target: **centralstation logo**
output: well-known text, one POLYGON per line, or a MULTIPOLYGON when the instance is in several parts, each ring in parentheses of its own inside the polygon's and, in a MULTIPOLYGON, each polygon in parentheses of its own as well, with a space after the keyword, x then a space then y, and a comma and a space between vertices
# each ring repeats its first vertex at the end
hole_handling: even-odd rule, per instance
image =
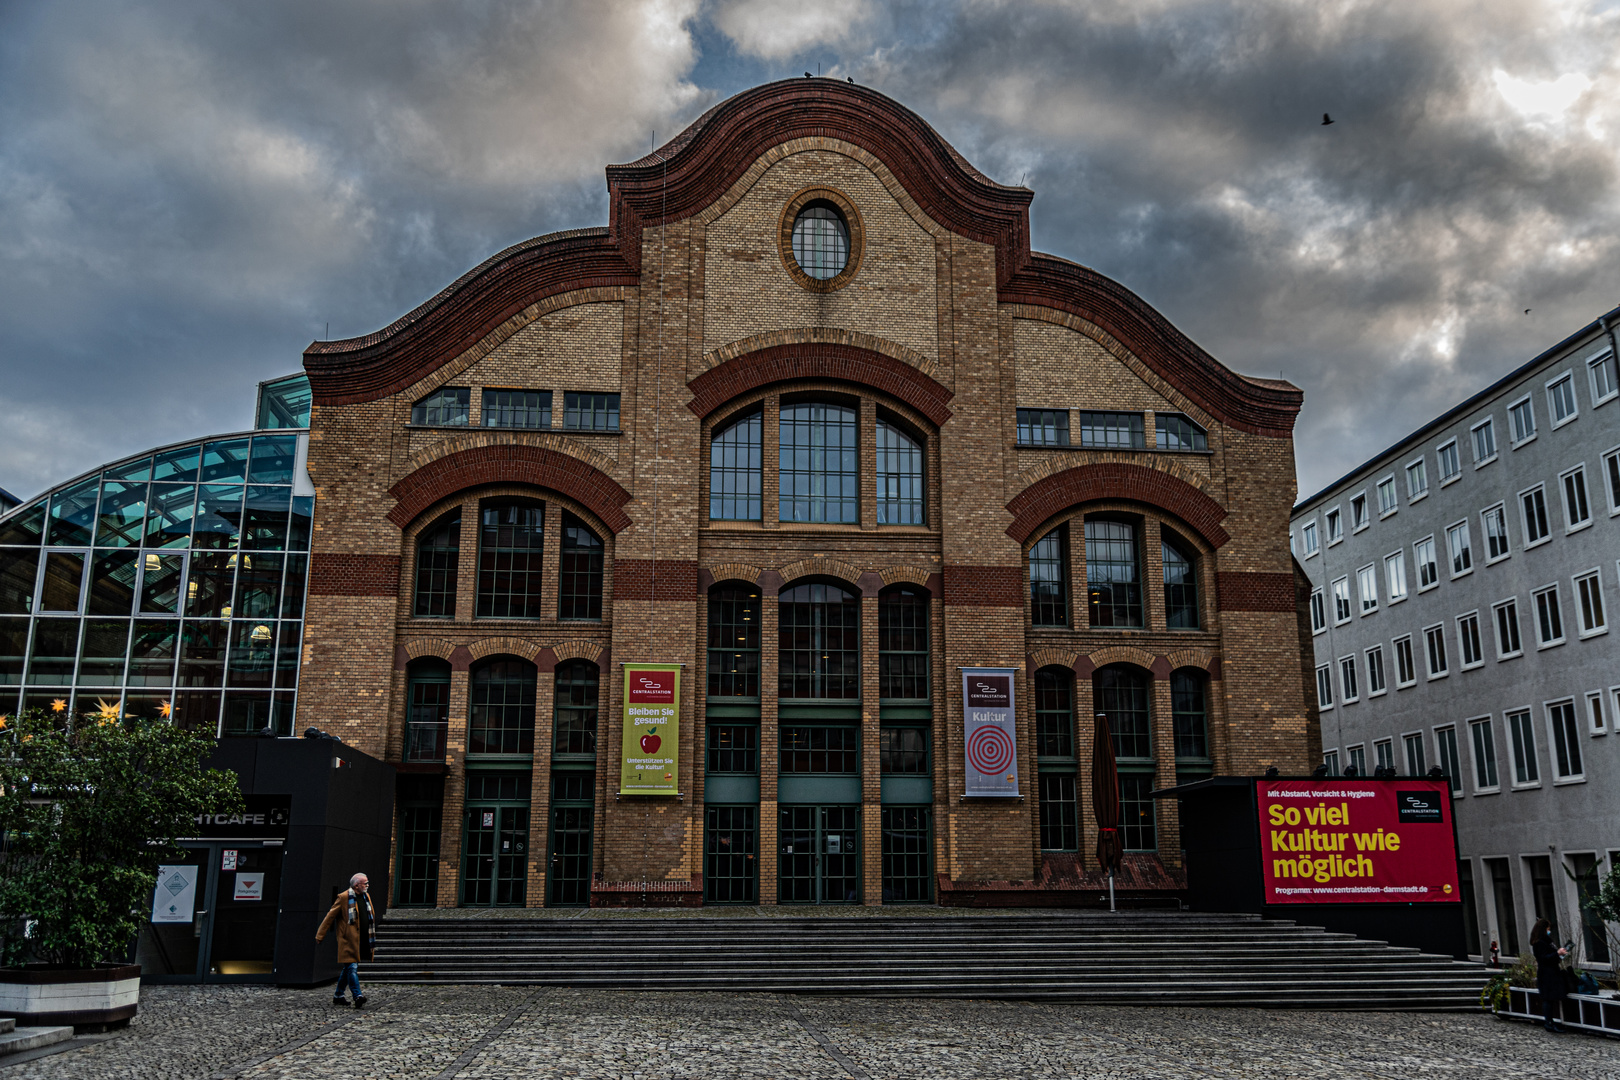
POLYGON ((1402 823, 1443 823, 1442 802, 1440 793, 1433 791, 1397 790, 1397 799, 1398 821, 1402 823))
POLYGON ((969 708, 1006 708, 1010 703, 1011 677, 1001 675, 977 675, 968 677, 966 684, 967 692, 967 704, 969 708))
POLYGON ((629 698, 632 703, 653 704, 673 704, 675 699, 675 684, 677 672, 672 671, 636 671, 629 681, 629 698))

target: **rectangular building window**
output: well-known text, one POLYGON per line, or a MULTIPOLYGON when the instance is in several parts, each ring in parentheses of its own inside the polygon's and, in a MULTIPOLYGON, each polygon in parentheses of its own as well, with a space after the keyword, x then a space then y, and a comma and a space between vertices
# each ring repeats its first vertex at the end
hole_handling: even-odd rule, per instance
POLYGON ((1325 515, 1325 520, 1327 541, 1330 546, 1343 539, 1341 512, 1336 506, 1325 515))
POLYGON ((1538 646, 1545 647, 1561 643, 1565 640, 1556 585, 1533 593, 1536 609, 1538 633, 1538 646))
POLYGON ((1323 756, 1323 764, 1327 766, 1327 775, 1331 776, 1335 776, 1339 775, 1339 755, 1337 750, 1331 750, 1325 752, 1323 756))
POLYGON ((423 426, 464 426, 468 423, 470 408, 470 387, 445 387, 414 403, 412 410, 412 424, 423 426))
POLYGON ((541 601, 544 527, 544 505, 513 502, 484 503, 480 509, 478 572, 476 615, 481 618, 539 618, 543 616, 541 601))
POLYGON ((1302 530, 1302 541, 1305 557, 1311 557, 1318 553, 1320 546, 1317 524, 1313 521, 1305 524, 1302 530))
POLYGON ((880 775, 908 775, 919 776, 928 775, 928 729, 917 727, 885 727, 880 729, 880 775))
POLYGON ((1087 572, 1091 627, 1135 628, 1143 626, 1141 577, 1135 527, 1132 523, 1088 518, 1085 522, 1087 572))
POLYGON ((1521 655, 1522 649, 1516 599, 1512 599, 1494 605, 1497 647, 1499 660, 1521 655))
POLYGON ((1123 846, 1126 851, 1156 851, 1156 830, 1155 826, 1156 800, 1150 795, 1155 785, 1152 774, 1128 774, 1120 774, 1121 828, 1123 846))
POLYGON ((1319 709, 1328 709, 1334 706, 1331 671, 1329 665, 1324 664, 1317 667, 1316 672, 1319 709))
POLYGON ((1403 737, 1403 745, 1406 757, 1407 775, 1413 777, 1421 777, 1426 774, 1427 768, 1423 737, 1419 734, 1408 734, 1403 737))
POLYGON ((1354 656, 1340 658, 1339 663, 1343 695, 1342 699, 1346 704, 1359 700, 1359 689, 1356 668, 1356 661, 1354 656))
POLYGON ((1522 516, 1526 548, 1547 540, 1550 532, 1543 485, 1538 486, 1520 493, 1522 516))
POLYGON ((1594 570, 1575 579, 1578 612, 1580 617, 1579 635, 1583 638, 1605 632, 1607 628, 1602 591, 1600 571, 1594 570))
POLYGON ((604 546, 600 538, 582 521, 566 511, 562 519, 562 532, 559 568, 559 619, 601 620, 604 580, 604 546))
POLYGON ((1403 552, 1397 552, 1386 556, 1384 561, 1390 602, 1394 603, 1405 599, 1407 595, 1407 585, 1403 552))
POLYGON ((1566 524, 1566 532, 1572 532, 1591 524, 1591 515, 1589 509, 1584 471, 1584 466, 1579 466, 1560 475, 1566 524))
POLYGON ((1413 544, 1414 561, 1418 571, 1420 591, 1433 586, 1438 583, 1438 570, 1434 540, 1431 535, 1413 544))
POLYGON ((1498 504, 1483 511, 1481 517, 1484 532, 1487 538, 1488 552, 1487 563, 1494 562, 1510 554, 1510 545, 1504 504, 1498 504))
POLYGON ((730 424, 713 435, 710 442, 710 518, 716 520, 762 520, 762 414, 757 411, 730 424))
POLYGON ((1437 457, 1441 476, 1442 486, 1459 477, 1461 470, 1456 439, 1453 439, 1437 448, 1437 457))
POLYGON ((1387 685, 1384 669, 1384 663, 1381 646, 1375 646, 1368 649, 1365 654, 1366 658, 1367 680, 1369 697, 1378 695, 1386 691, 1387 685))
POLYGON ((731 724, 709 723, 707 730, 707 769, 708 773, 743 774, 756 774, 758 770, 758 726, 754 724, 731 724))
POLYGON ((1363 745, 1357 745, 1346 748, 1348 769, 1353 769, 1357 776, 1367 776, 1365 761, 1365 750, 1363 745))
POLYGON ((1392 740, 1381 740, 1374 744, 1376 764, 1376 768, 1388 774, 1392 774, 1395 768, 1393 745, 1392 740))
POLYGON ((858 523, 859 479, 857 429, 857 413, 853 408, 827 403, 807 403, 781 406, 779 417, 779 517, 782 522, 858 523))
POLYGON ((783 726, 780 731, 780 768, 782 773, 836 775, 858 774, 859 729, 854 726, 783 726))
POLYGON ((1062 525, 1048 533, 1034 544, 1029 553, 1029 567, 1031 594, 1031 623, 1036 626, 1067 626, 1067 525, 1062 525))
POLYGON ((1325 605, 1321 588, 1315 588, 1310 595, 1310 614, 1313 633, 1319 633, 1325 630, 1326 626, 1325 605))
POLYGON ((1539 783, 1539 770, 1532 714, 1527 709, 1508 713, 1507 718, 1509 724, 1510 744, 1515 785, 1524 786, 1539 783))
POLYGON ((1563 423, 1575 418, 1578 412, 1572 376, 1567 373, 1548 384, 1547 391, 1549 410, 1555 428, 1563 423))
POLYGON ((1523 443, 1535 436, 1536 428, 1533 410, 1533 399, 1527 396, 1508 407, 1512 432, 1512 441, 1515 446, 1523 443))
POLYGON ((1593 404, 1600 404, 1620 393, 1620 380, 1617 380, 1616 358, 1614 352, 1608 351, 1587 360, 1593 404))
POLYGON ((1547 705, 1548 722, 1552 737, 1553 754, 1557 780, 1581 779, 1584 775, 1579 728, 1573 699, 1547 705))
POLYGON ((1398 498, 1395 479, 1393 475, 1378 482, 1377 489, 1379 504, 1379 511, 1381 516, 1387 515, 1398 509, 1398 498))
POLYGON ((552 395, 551 391, 541 391, 486 388, 481 393, 482 421, 484 427, 547 429, 551 427, 552 395))
POLYGON ((1040 836, 1042 849, 1053 851, 1079 851, 1078 805, 1075 773, 1039 773, 1040 793, 1040 836))
POLYGON ((1494 432, 1494 418, 1487 418, 1471 429, 1475 465, 1482 465, 1495 458, 1497 453, 1494 432))
POLYGON ((1603 695, 1600 690, 1586 694, 1588 725, 1588 733, 1592 735, 1603 735, 1607 731, 1604 712, 1603 695))
POLYGON ((1352 529, 1358 531, 1369 524, 1367 501, 1365 494, 1359 494, 1351 499, 1352 529))
POLYGON ((1491 719, 1484 718, 1469 722, 1470 729, 1477 791, 1495 790, 1499 788, 1498 774, 1491 719))
POLYGON ((1065 409, 1027 409, 1021 408, 1016 410, 1017 418, 1017 443, 1022 446, 1068 446, 1070 442, 1069 411, 1065 409))
POLYGON ((1462 792, 1463 786, 1455 728, 1450 726, 1435 729, 1438 763, 1444 772, 1450 779, 1450 786, 1454 795, 1462 792))
POLYGON ((620 431, 620 405, 621 395, 616 393, 597 393, 565 392, 565 428, 572 430, 620 431))
POLYGON ((1361 614, 1365 615, 1376 611, 1378 606, 1377 577, 1376 566, 1369 565, 1357 571, 1357 579, 1361 614))
POLYGON ((876 476, 876 499, 877 521, 878 525, 924 525, 923 445, 892 424, 879 418, 875 427, 877 465, 876 476))
POLYGON ((1155 413, 1156 445, 1159 450, 1180 451, 1206 451, 1208 447, 1206 434, 1203 429, 1184 416, 1175 414, 1155 413))
POLYGON ((1478 614, 1474 612, 1461 616, 1457 620, 1460 651, 1464 670, 1483 664, 1483 658, 1479 627, 1478 614))
POLYGON ((886 591, 879 599, 879 699, 898 700, 927 700, 929 696, 929 638, 930 600, 927 592, 913 586, 902 586, 886 591))
POLYGON ((1604 473, 1607 479, 1608 498, 1610 515, 1620 514, 1620 448, 1608 453, 1604 458, 1604 473))
POLYGON ((1397 665, 1397 687, 1411 686, 1416 681, 1415 666, 1411 637, 1404 636, 1396 639, 1393 643, 1397 665))
POLYGON ((1444 625, 1435 625, 1424 630, 1426 646, 1426 654, 1428 665, 1428 678, 1433 679, 1445 675, 1449 672, 1445 641, 1444 625))
POLYGON ((1351 616, 1351 609, 1350 588, 1348 578, 1344 577, 1336 580, 1332 583, 1332 589, 1334 605, 1334 619, 1336 625, 1348 621, 1351 616))
POLYGON ((1467 520, 1448 526, 1447 533, 1448 551, 1451 562, 1451 576, 1456 577, 1468 572, 1472 569, 1470 536, 1467 520))
POLYGON ((1110 449, 1141 449, 1145 447, 1144 420, 1142 413, 1087 411, 1080 411, 1081 446, 1110 449))
POLYGON ((1406 468, 1406 476, 1408 487, 1408 501, 1410 502, 1426 495, 1428 490, 1428 485, 1425 460, 1421 458, 1410 463, 1406 468))
POLYGON ((708 605, 707 692, 710 697, 759 698, 760 688, 761 611, 759 593, 751 585, 724 585, 710 590, 708 605))

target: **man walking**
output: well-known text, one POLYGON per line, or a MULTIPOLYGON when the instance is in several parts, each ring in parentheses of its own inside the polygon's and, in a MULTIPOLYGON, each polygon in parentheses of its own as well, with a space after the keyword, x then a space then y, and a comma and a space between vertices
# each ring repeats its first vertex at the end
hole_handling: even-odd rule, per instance
POLYGON ((368 892, 369 882, 365 873, 356 873, 351 879, 349 889, 338 895, 317 931, 316 941, 320 943, 335 923, 337 930, 338 960, 342 966, 333 1001, 335 1005, 345 1005, 344 988, 351 989, 354 1008, 362 1008, 366 1000, 361 990, 358 977, 359 963, 372 961, 375 947, 375 930, 374 913, 368 892))

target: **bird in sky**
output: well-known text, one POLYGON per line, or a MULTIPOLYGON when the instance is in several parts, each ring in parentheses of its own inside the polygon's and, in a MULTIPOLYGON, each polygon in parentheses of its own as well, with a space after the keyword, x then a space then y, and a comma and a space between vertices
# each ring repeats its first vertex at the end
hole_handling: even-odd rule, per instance
POLYGON ((1324 126, 1330 125, 1334 123, 1329 114, 1324 113, 1321 125, 1324 126))
POLYGON ((1528 308, 1524 309, 1524 314, 1528 315, 1529 314, 1530 314, 1532 309, 1528 308))

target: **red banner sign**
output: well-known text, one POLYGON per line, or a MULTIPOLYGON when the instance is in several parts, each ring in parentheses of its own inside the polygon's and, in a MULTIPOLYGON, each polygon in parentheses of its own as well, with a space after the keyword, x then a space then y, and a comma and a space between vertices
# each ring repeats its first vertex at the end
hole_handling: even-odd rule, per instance
POLYGON ((1448 781, 1420 779, 1385 781, 1334 779, 1326 781, 1256 781, 1266 903, 1456 902, 1461 899, 1448 781))

